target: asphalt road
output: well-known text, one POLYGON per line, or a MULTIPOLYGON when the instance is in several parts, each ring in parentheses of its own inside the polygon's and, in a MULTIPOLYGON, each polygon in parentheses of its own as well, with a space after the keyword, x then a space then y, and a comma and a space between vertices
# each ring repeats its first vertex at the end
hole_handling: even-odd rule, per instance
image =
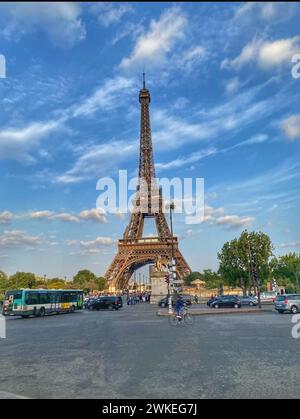
POLYGON ((281 315, 271 312, 259 314, 233 314, 196 317, 194 325, 174 327, 170 326, 167 318, 156 316, 156 307, 145 304, 125 308, 116 312, 78 312, 74 314, 25 319, 12 318, 7 320, 7 339, 0 339, 0 397, 61 398, 245 398, 300 398, 300 339, 292 338, 291 314, 281 315))

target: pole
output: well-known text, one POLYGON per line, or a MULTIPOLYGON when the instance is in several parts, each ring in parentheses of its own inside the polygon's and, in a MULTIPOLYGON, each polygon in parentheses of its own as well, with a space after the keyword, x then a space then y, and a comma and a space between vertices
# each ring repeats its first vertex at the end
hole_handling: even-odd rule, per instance
POLYGON ((253 267, 252 253, 249 241, 248 240, 249 255, 250 269, 252 282, 255 283, 257 291, 258 303, 258 305, 259 309, 263 308, 261 307, 260 288, 260 281, 258 276, 256 264, 253 267))
POLYGON ((169 314, 172 314, 172 305, 171 286, 171 280, 173 283, 174 275, 173 277, 174 269, 174 263, 175 265, 174 256, 174 248, 173 231, 173 227, 172 212, 175 208, 174 203, 170 203, 170 219, 171 239, 171 263, 169 275, 168 290, 168 300, 169 314))

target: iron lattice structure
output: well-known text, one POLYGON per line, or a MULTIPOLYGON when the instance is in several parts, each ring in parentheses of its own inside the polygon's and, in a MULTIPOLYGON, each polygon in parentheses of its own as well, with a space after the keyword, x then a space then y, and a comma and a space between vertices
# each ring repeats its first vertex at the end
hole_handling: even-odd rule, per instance
POLYGON ((141 107, 140 138, 139 173, 136 197, 133 203, 133 207, 130 220, 122 239, 118 242, 118 251, 111 264, 104 275, 109 285, 113 286, 117 289, 123 289, 127 287, 130 278, 135 270, 149 263, 154 263, 160 255, 164 259, 171 260, 172 252, 172 242, 173 240, 174 256, 176 266, 177 278, 182 279, 188 275, 192 271, 182 255, 178 247, 178 240, 176 236, 172 238, 170 230, 163 211, 163 203, 161 190, 158 187, 156 180, 151 131, 149 106, 151 99, 149 90, 146 88, 144 79, 143 86, 139 94, 139 99, 141 107), (155 219, 157 233, 157 237, 151 237, 143 238, 144 221, 146 217, 151 217, 155 219))

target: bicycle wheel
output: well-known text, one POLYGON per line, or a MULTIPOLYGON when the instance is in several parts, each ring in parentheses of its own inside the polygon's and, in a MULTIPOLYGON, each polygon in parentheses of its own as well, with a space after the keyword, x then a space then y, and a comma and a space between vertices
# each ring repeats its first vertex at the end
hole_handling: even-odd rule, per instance
POLYGON ((185 314, 184 318, 184 322, 188 325, 192 325, 193 324, 195 319, 194 320, 194 315, 193 317, 190 313, 186 313, 188 314, 185 314))
POLYGON ((177 316, 172 314, 173 315, 169 315, 168 319, 170 324, 173 326, 177 326, 179 323, 178 318, 177 316))

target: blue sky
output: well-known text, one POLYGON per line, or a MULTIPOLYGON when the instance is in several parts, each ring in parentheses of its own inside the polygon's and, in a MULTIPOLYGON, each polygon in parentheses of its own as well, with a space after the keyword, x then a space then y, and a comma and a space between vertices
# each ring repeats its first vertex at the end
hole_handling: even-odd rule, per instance
POLYGON ((216 255, 225 241, 235 238, 244 228, 264 231, 272 237, 276 255, 299 250, 300 132, 300 78, 292 78, 292 56, 300 53, 300 6, 295 3, 139 3, 0 3, 0 53, 6 57, 6 78, 0 78, 0 164, 1 172, 0 195, 0 269, 13 274, 16 270, 32 271, 40 275, 70 277, 80 269, 88 268, 101 275, 116 253, 116 242, 122 235, 129 218, 94 211, 97 197, 96 182, 101 176, 115 177, 120 168, 135 174, 138 159, 139 117, 138 92, 141 86, 141 73, 145 69, 152 98, 151 117, 155 159, 158 176, 201 177, 205 179, 205 216, 203 224, 186 225, 182 216, 175 216, 175 232, 180 238, 180 248, 193 270, 218 267, 216 255))

